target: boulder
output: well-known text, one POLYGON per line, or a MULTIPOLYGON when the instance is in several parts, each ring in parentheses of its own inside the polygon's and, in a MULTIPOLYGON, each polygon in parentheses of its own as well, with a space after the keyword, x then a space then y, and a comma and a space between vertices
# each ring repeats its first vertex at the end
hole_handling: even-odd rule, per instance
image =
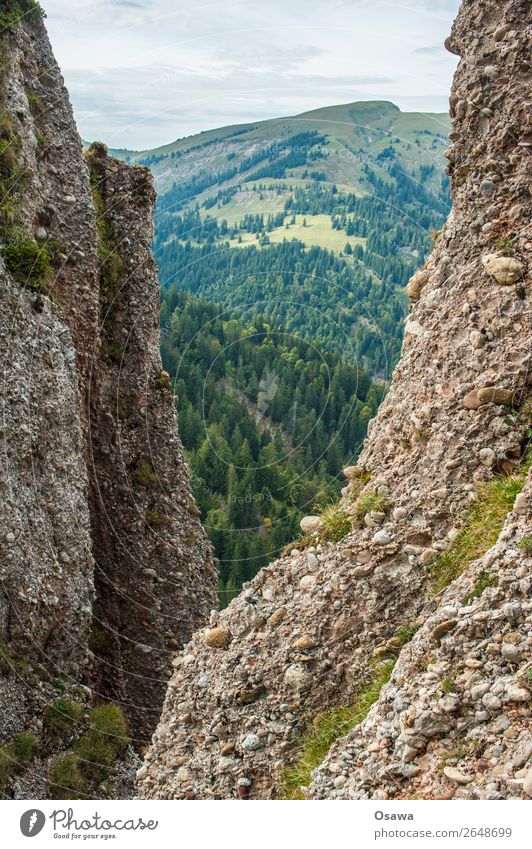
POLYGON ((524 268, 522 263, 518 260, 512 257, 502 256, 498 254, 486 254, 481 260, 484 267, 489 276, 493 278, 502 285, 511 285, 523 277, 524 268))
POLYGON ((323 523, 322 519, 318 516, 307 516, 300 520, 300 524, 301 530, 305 533, 315 533, 321 530, 323 523))
POLYGON ((464 785, 469 783, 473 781, 475 777, 463 773, 459 770, 454 767, 446 766, 443 770, 444 775, 449 779, 459 784, 464 785))
POLYGON ((485 387, 478 390, 478 399, 481 404, 493 403, 505 406, 512 406, 514 401, 514 393, 512 390, 501 387, 485 387))
POLYGON ((207 646, 219 648, 225 647, 230 643, 231 635, 228 629, 224 627, 217 627, 207 631, 204 637, 204 642, 207 646))
POLYGON ((410 279, 407 285, 407 293, 411 301, 415 302, 420 299, 422 290, 426 285, 429 279, 429 274, 428 270, 424 268, 419 268, 410 279))
POLYGON ((303 664, 291 664, 286 670, 284 680, 287 687, 295 692, 303 692, 311 687, 312 679, 311 674, 303 664))
POLYGON ((474 410, 483 405, 479 398, 478 390, 474 389, 465 395, 462 402, 464 407, 467 409, 474 410))

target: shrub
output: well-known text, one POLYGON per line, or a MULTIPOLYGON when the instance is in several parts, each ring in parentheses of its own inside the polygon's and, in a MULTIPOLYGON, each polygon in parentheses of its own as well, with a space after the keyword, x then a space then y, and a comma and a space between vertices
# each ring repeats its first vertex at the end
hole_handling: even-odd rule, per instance
POLYGON ((366 717, 371 707, 378 698, 382 687, 389 679, 396 659, 386 661, 375 668, 370 681, 360 693, 355 703, 348 707, 335 707, 317 716, 310 731, 303 739, 296 762, 285 768, 282 774, 280 798, 288 800, 303 799, 301 789, 310 783, 312 771, 320 765, 333 743, 363 721, 366 717))
POLYGON ((41 247, 32 239, 24 234, 17 234, 10 238, 1 250, 6 267, 18 284, 30 286, 29 288, 38 290, 42 288, 50 263, 50 257, 45 247, 41 247))
POLYGON ((530 464, 530 458, 526 458, 517 474, 497 477, 479 487, 479 497, 466 518, 458 534, 448 549, 438 554, 430 565, 429 570, 434 591, 440 591, 458 577, 470 564, 483 555, 496 543, 507 516, 513 505, 515 499, 523 487, 530 464))
POLYGON ((35 21, 43 19, 46 15, 39 2, 35 0, 6 0, 3 4, 3 10, 0 14, 0 30, 11 29, 15 27, 23 20, 35 21))
POLYGON ((45 720, 48 728, 52 734, 60 736, 72 730, 76 723, 79 723, 83 716, 84 710, 82 705, 66 698, 58 698, 46 707, 45 712, 45 720))

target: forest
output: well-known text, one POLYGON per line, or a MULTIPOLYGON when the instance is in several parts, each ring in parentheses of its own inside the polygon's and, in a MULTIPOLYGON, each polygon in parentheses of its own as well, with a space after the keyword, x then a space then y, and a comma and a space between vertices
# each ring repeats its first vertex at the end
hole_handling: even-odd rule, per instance
POLYGON ((257 307, 249 311, 244 322, 223 306, 171 287, 164 295, 162 307, 162 351, 164 368, 171 374, 178 401, 179 428, 189 464, 193 489, 202 513, 202 519, 220 561, 220 596, 224 604, 242 585, 298 535, 300 518, 311 510, 319 509, 338 499, 343 466, 356 457, 370 418, 374 415, 384 391, 383 385, 373 383, 366 373, 343 361, 338 355, 323 350, 265 320, 257 307))

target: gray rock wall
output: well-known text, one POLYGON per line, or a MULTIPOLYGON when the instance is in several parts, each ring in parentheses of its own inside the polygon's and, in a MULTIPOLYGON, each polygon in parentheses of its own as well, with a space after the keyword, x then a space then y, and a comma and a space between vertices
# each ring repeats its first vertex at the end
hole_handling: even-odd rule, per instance
POLYGON ((205 619, 216 602, 216 576, 210 549, 198 520, 179 438, 170 383, 162 371, 159 349, 159 304, 156 269, 150 250, 154 196, 148 172, 110 160, 102 149, 86 164, 67 93, 41 21, 27 15, 23 24, 3 30, 0 39, 2 51, 0 109, 0 251, 7 265, 1 264, 0 324, 2 473, 0 479, 0 639, 15 656, 41 662, 51 677, 63 674, 92 687, 94 699, 112 698, 122 703, 138 745, 145 741, 157 720, 173 653, 205 619), (34 272, 37 254, 24 265, 28 244, 49 254, 49 267, 41 278, 34 272))

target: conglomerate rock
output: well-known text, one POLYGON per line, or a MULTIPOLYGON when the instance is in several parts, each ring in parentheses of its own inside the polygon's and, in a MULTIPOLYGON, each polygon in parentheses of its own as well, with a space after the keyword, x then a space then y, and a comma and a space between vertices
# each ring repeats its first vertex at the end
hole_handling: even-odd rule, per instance
POLYGON ((400 654, 391 677, 364 722, 333 746, 322 765, 314 773, 307 797, 318 799, 454 798, 491 799, 521 798, 532 795, 532 737, 530 732, 532 713, 532 628, 531 577, 532 478, 519 496, 496 545, 474 564, 442 594, 435 609, 400 654))
MULTIPOLYGON (((216 579, 210 548, 198 519, 179 440, 169 379, 162 371, 159 349, 159 304, 156 270, 150 251, 154 195, 148 171, 109 160, 102 145, 93 150, 90 176, 66 91, 41 20, 35 10, 1 32, 0 153, 0 353, 2 378, 0 508, 0 640, 7 656, 41 665, 41 672, 90 685, 94 699, 111 698, 121 702, 129 718, 132 735, 144 742, 157 721, 174 652, 206 618, 216 599, 216 579), (34 267, 46 251, 48 268, 39 277, 34 267)), ((0 676, 0 704, 6 707, 0 727, 0 740, 23 728, 33 705, 22 680, 16 697, 16 673, 6 679, 0 676)))
MULTIPOLYGON (((529 363, 530 349, 530 170, 531 118, 526 102, 530 85, 528 4, 523 1, 465 0, 447 45, 463 55, 454 80, 451 99, 452 145, 447 153, 452 183, 453 210, 428 260, 422 286, 414 286, 414 305, 406 323, 402 354, 386 398, 370 426, 356 475, 351 468, 343 507, 357 517, 368 493, 375 507, 343 541, 292 552, 263 569, 224 612, 212 614, 210 626, 227 634, 223 642, 215 643, 199 630, 176 660, 161 719, 139 776, 139 795, 144 798, 271 798, 276 796, 281 768, 295 757, 301 734, 316 714, 332 706, 352 703, 365 680, 375 649, 392 639, 401 625, 421 624, 430 613, 427 566, 451 541, 481 482, 517 469, 525 449, 527 428, 525 410, 530 397, 529 363), (513 281, 497 279, 493 264, 483 265, 483 255, 512 256, 522 271, 513 281)), ((502 581, 495 597, 498 607, 515 603, 510 583, 502 581)), ((371 776, 372 793, 390 792, 387 778, 380 784, 371 776)), ((508 669, 494 670, 493 682, 509 684, 508 669)), ((331 786, 317 776, 316 784, 327 797, 331 786)), ((514 726, 521 736, 521 717, 514 726)))

